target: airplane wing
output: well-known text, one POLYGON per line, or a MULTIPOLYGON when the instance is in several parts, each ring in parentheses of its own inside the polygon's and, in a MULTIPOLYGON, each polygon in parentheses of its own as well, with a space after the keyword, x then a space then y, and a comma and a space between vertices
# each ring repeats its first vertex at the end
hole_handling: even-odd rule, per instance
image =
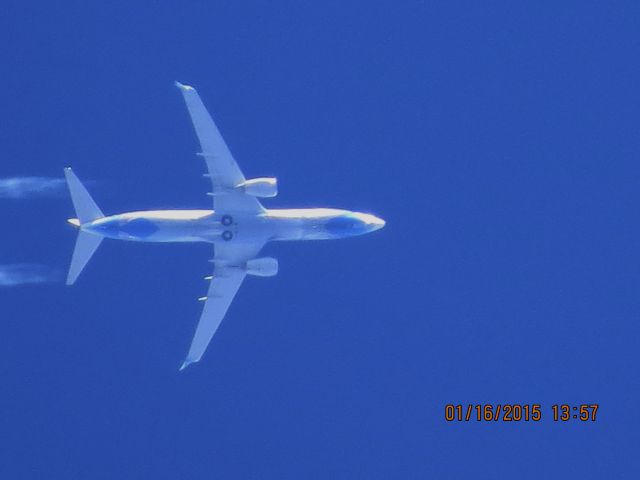
POLYGON ((245 178, 211 117, 195 89, 190 86, 175 82, 177 87, 181 90, 202 149, 199 154, 205 159, 212 184, 212 194, 214 201, 214 209, 220 213, 235 212, 262 212, 263 208, 258 199, 235 189, 239 184, 244 182, 245 178))
POLYGON ((244 267, 246 261, 254 258, 267 241, 254 241, 243 243, 216 243, 214 249, 214 272, 210 278, 210 284, 207 296, 203 298, 205 303, 188 355, 179 370, 182 370, 192 363, 199 361, 223 319, 233 299, 240 287, 246 275, 244 267))

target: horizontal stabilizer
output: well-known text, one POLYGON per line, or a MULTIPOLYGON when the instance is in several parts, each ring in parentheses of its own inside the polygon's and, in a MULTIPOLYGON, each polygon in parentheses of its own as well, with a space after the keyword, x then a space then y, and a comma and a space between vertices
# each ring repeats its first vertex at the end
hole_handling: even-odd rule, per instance
POLYGON ((72 285, 76 280, 99 246, 103 239, 102 237, 80 230, 77 239, 70 266, 66 283, 68 285, 72 285))
POLYGON ((86 224, 104 216, 102 212, 96 204, 84 186, 70 168, 65 168, 64 172, 70 192, 72 200, 78 219, 81 224, 86 224))

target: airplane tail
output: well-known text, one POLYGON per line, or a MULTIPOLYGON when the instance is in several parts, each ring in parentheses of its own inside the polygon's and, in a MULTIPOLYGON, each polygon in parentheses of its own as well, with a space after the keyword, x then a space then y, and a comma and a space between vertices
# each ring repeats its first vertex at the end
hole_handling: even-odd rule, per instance
POLYGON ((104 215, 92 198, 86 189, 82 184, 78 178, 73 172, 69 166, 64 171, 74 207, 80 224, 88 223, 100 218, 104 217, 104 215))
POLYGON ((69 270, 66 282, 67 285, 72 285, 76 280, 84 268, 99 246, 103 239, 103 237, 97 236, 86 232, 80 231, 78 235, 69 270))
POLYGON ((80 181, 70 168, 65 168, 65 175, 77 217, 76 219, 69 219, 69 223, 80 228, 72 258, 66 282, 67 285, 72 285, 78 277, 103 240, 103 237, 97 236, 82 230, 82 225, 92 222, 97 219, 104 217, 104 215, 80 181))

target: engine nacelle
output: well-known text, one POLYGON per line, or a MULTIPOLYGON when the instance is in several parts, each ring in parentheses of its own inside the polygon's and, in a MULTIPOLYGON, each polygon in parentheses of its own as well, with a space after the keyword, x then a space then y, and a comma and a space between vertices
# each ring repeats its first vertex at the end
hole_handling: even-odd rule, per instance
POLYGON ((248 180, 240 184, 238 187, 247 194, 255 197, 266 198, 274 197, 278 194, 277 179, 270 177, 262 177, 248 180))
POLYGON ((263 277, 268 277, 275 276, 278 272, 278 263, 277 259, 270 257, 255 258, 257 259, 248 260, 246 263, 246 274, 263 277))

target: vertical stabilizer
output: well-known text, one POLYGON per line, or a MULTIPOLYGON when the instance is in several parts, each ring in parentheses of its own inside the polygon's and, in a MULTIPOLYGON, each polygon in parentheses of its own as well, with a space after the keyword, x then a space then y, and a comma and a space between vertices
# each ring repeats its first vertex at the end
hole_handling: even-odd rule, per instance
POLYGON ((81 224, 88 223, 105 216, 96 204, 78 178, 73 172, 69 166, 64 171, 74 207, 78 218, 81 224))

